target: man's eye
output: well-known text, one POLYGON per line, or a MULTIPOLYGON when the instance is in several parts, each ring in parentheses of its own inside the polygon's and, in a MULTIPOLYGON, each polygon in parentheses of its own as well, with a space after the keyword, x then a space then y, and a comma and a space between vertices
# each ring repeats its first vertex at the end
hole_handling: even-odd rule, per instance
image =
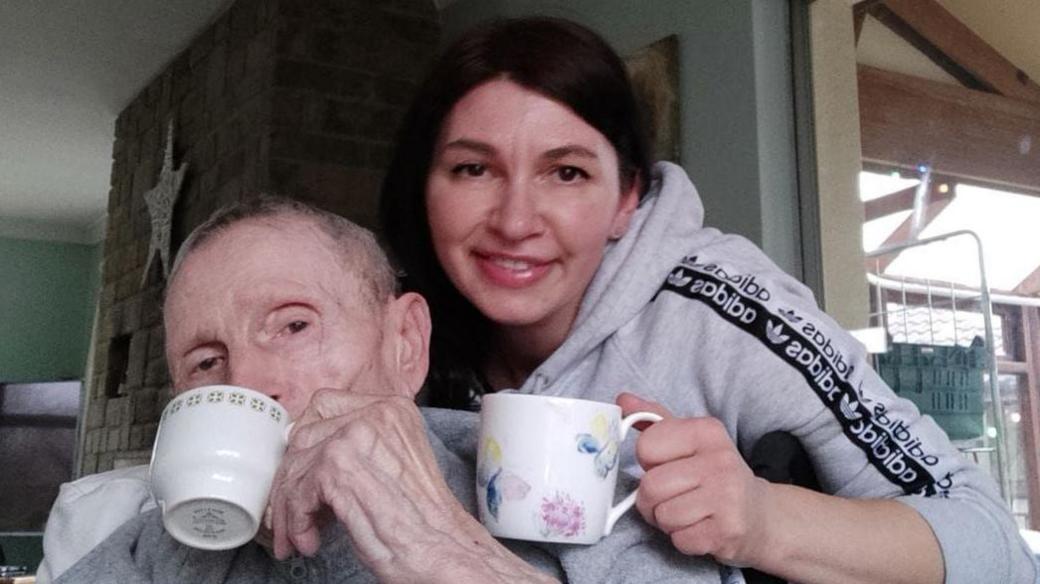
POLYGON ((200 361, 196 366, 197 371, 208 371, 212 369, 218 365, 221 357, 211 357, 200 361))
POLYGON ((291 334, 295 334, 301 332, 309 326, 309 322, 298 320, 289 323, 286 328, 291 334))
POLYGON ((454 175, 459 176, 463 175, 468 177, 477 178, 486 174, 487 168, 485 165, 477 163, 465 163, 453 166, 450 172, 454 175))
POLYGON ((588 179, 589 177, 588 173, 578 167, 572 166, 560 166, 556 171, 557 176, 561 181, 569 183, 578 181, 580 179, 588 179))

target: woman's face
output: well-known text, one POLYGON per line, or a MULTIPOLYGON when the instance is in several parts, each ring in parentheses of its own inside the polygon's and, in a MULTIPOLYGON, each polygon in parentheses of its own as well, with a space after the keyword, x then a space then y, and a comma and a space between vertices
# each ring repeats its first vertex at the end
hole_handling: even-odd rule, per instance
POLYGON ((568 333, 584 293, 601 260, 607 240, 622 236, 638 201, 638 184, 622 193, 616 152, 608 140, 564 105, 507 80, 493 80, 475 88, 456 103, 445 120, 435 150, 426 187, 426 203, 434 249, 450 281, 486 316, 497 325, 557 336, 568 333))

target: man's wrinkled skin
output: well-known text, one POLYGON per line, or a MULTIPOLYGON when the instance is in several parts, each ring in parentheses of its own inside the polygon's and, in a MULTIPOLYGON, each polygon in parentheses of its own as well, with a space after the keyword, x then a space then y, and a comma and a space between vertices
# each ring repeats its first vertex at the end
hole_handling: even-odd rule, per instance
POLYGON ((425 301, 414 293, 383 299, 371 298, 350 268, 342 252, 310 218, 287 216, 240 221, 203 243, 185 258, 170 283, 165 309, 168 359, 175 393, 208 384, 239 385, 261 391, 282 403, 295 421, 287 451, 272 487, 269 515, 274 554, 282 560, 295 552, 313 556, 319 548, 319 529, 325 520, 342 522, 360 558, 381 581, 509 582, 549 580, 497 543, 457 501, 443 479, 430 446, 421 414, 413 400, 427 372, 430 319, 425 301))

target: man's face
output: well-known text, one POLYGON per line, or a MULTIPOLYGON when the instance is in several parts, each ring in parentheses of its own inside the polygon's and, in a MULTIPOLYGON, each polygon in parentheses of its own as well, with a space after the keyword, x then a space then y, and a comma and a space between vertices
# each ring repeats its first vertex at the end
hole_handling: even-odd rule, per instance
POLYGON ((394 333, 385 329, 387 311, 393 300, 377 307, 361 293, 360 286, 327 235, 309 219, 286 217, 243 220, 210 239, 188 256, 170 284, 165 309, 166 351, 175 394, 202 385, 231 384, 258 390, 277 399, 295 419, 304 411, 314 391, 323 388, 349 389, 365 393, 401 393, 400 381, 394 378, 387 342, 394 333))

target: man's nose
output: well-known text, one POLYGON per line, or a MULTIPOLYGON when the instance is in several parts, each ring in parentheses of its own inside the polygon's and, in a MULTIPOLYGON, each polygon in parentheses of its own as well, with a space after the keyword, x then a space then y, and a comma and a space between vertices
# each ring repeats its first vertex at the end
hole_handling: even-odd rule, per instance
POLYGON ((493 231, 505 239, 515 241, 519 241, 538 234, 543 230, 544 226, 538 207, 534 190, 525 179, 513 179, 502 186, 498 194, 496 204, 492 210, 489 219, 489 224, 493 231))
POLYGON ((257 351, 234 353, 229 360, 227 380, 228 384, 255 390, 271 397, 277 401, 282 401, 288 392, 288 378, 281 369, 277 361, 257 351))

